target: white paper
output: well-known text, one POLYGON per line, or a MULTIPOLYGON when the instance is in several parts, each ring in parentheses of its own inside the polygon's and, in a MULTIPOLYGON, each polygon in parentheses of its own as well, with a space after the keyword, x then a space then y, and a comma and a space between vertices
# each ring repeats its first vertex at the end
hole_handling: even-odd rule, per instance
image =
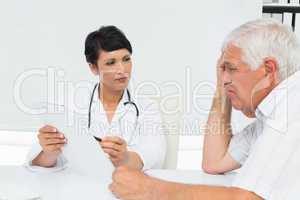
POLYGON ((91 134, 85 131, 78 130, 78 126, 76 116, 71 109, 64 107, 64 112, 60 113, 44 114, 40 115, 43 122, 45 124, 51 125, 55 127, 64 134, 67 139, 67 143, 63 150, 63 156, 68 160, 68 166, 74 171, 80 175, 87 176, 94 178, 102 182, 109 184, 112 180, 112 174, 114 169, 113 165, 101 148, 99 144, 93 137, 91 134), (72 116, 72 123, 69 116, 72 116))
POLYGON ((86 176, 94 177, 104 182, 111 183, 112 179, 111 179, 114 168, 111 162, 101 148, 97 141, 90 135, 74 135, 68 136, 67 135, 68 143, 64 149, 63 154, 67 158, 70 168, 83 175, 88 175, 86 176))

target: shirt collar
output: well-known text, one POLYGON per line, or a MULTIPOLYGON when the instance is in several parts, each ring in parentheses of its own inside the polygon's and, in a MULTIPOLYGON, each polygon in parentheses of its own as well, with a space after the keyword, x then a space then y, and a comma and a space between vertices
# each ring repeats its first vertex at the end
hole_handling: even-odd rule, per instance
POLYGON ((288 97, 289 90, 292 86, 296 84, 300 84, 300 71, 298 71, 277 85, 258 106, 255 112, 257 117, 261 117, 274 118, 274 116, 275 108, 285 101, 288 97))
POLYGON ((255 112, 257 119, 262 121, 265 127, 271 128, 279 133, 284 133, 287 131, 289 114, 289 102, 293 97, 295 92, 298 92, 297 87, 300 83, 300 71, 299 71, 289 77, 277 85, 270 93, 258 106, 255 112))

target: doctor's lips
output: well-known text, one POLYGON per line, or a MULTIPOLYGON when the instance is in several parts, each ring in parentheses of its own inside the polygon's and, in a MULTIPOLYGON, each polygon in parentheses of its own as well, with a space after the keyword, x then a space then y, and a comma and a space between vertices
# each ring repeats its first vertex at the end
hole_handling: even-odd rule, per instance
POLYGON ((115 80, 119 82, 126 82, 128 78, 127 76, 123 76, 123 77, 116 78, 115 80))

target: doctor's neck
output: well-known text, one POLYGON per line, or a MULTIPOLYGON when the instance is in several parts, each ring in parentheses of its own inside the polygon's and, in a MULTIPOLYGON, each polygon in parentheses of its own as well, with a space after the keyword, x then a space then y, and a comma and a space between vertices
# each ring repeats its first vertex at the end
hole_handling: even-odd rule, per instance
POLYGON ((100 95, 99 97, 100 101, 104 104, 110 105, 114 105, 119 103, 121 99, 123 94, 123 90, 118 91, 114 90, 111 89, 106 87, 106 86, 101 83, 100 82, 100 87, 98 88, 99 92, 98 94, 100 95))

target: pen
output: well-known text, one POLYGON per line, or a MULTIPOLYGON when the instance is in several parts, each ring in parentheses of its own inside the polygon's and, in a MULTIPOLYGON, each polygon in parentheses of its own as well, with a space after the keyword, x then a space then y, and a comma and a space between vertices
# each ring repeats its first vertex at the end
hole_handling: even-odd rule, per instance
POLYGON ((102 142, 102 139, 94 136, 94 137, 98 142, 102 142))

